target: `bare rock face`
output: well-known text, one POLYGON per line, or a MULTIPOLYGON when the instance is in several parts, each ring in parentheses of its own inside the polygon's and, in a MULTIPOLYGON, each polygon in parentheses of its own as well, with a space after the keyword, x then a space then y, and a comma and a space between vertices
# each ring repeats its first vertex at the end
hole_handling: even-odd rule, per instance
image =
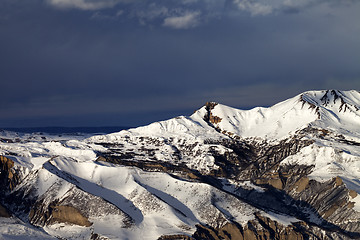
POLYGON ((29 214, 29 218, 31 223, 42 226, 47 225, 51 225, 55 223, 62 223, 73 224, 88 227, 93 224, 77 209, 71 206, 67 206, 59 205, 58 201, 51 202, 46 208, 43 202, 39 202, 33 206, 29 214))
POLYGON ((0 204, 0 217, 8 218, 12 216, 11 215, 5 207, 0 204))
POLYGON ((52 206, 52 213, 51 220, 50 224, 59 222, 60 223, 67 223, 88 227, 92 225, 92 224, 87 218, 83 216, 79 210, 71 206, 60 206, 54 205, 56 206, 52 206))
POLYGON ((244 240, 271 239, 295 239, 293 240, 307 239, 308 235, 305 233, 303 228, 308 227, 306 224, 302 223, 302 229, 292 226, 284 226, 278 223, 260 215, 258 215, 256 220, 249 221, 246 227, 242 227, 236 224, 228 224, 221 228, 217 229, 212 228, 199 225, 197 226, 197 230, 193 236, 196 239, 211 239, 220 240, 224 239, 229 240, 233 239, 244 240))
POLYGON ((14 169, 14 162, 10 159, 6 157, 2 156, 0 156, 0 217, 11 217, 9 210, 6 206, 2 205, 2 203, 6 202, 6 195, 9 191, 13 190, 16 185, 21 181, 22 175, 19 169, 14 169))
POLYGON ((158 240, 195 240, 194 238, 190 237, 191 236, 176 234, 178 235, 165 235, 158 238, 158 240))
POLYGON ((341 234, 332 232, 326 232, 315 226, 311 226, 304 222, 298 222, 288 226, 285 226, 267 217, 265 217, 260 214, 256 214, 256 219, 248 222, 245 227, 235 223, 229 223, 220 228, 214 228, 207 226, 197 225, 197 230, 192 237, 197 240, 211 239, 212 240, 222 240, 224 239, 229 240, 233 239, 240 240, 263 240, 268 239, 291 240, 316 239, 350 239, 350 238, 341 234))
POLYGON ((133 224, 133 220, 118 208, 99 197, 90 194, 74 187, 69 190, 63 198, 55 198, 51 195, 58 189, 54 186, 45 194, 33 204, 29 214, 29 221, 36 226, 40 226, 51 225, 55 223, 65 223, 88 227, 92 225, 90 218, 100 218, 100 219, 109 215, 116 215, 121 217, 123 221, 121 224, 117 223, 120 227, 128 228, 133 224))
POLYGON ((20 180, 20 176, 18 173, 18 171, 13 168, 14 166, 14 162, 10 159, 6 157, 2 156, 0 156, 0 184, 1 188, 0 192, 4 193, 5 192, 13 189, 17 184, 20 180))
POLYGON ((217 103, 213 102, 208 102, 205 104, 205 108, 207 112, 205 116, 204 115, 204 120, 210 124, 212 125, 215 124, 219 123, 223 120, 220 117, 216 116, 213 115, 211 111, 213 110, 216 105, 218 105, 217 103))
POLYGON ((109 240, 109 238, 102 236, 96 233, 92 233, 90 239, 91 240, 109 240))

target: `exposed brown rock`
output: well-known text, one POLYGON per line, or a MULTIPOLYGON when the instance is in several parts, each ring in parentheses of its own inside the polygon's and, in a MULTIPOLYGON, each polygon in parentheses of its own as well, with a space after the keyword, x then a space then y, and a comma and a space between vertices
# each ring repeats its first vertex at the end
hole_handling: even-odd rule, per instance
POLYGON ((215 116, 211 114, 210 113, 209 120, 210 122, 214 124, 220 123, 222 119, 223 118, 217 117, 219 116, 215 116))
POLYGON ((3 156, 0 156, 1 169, 3 170, 7 169, 11 169, 14 165, 14 162, 10 159, 3 156))
POLYGON ((216 124, 220 122, 221 122, 222 119, 220 117, 216 116, 213 115, 211 111, 214 109, 217 104, 218 103, 212 102, 207 102, 205 105, 205 107, 207 111, 206 115, 204 116, 204 120, 209 123, 212 124, 216 124))
POLYGON ((29 219, 32 224, 43 226, 46 225, 50 225, 56 223, 65 223, 88 227, 92 225, 88 220, 77 208, 70 206, 59 205, 57 201, 52 202, 47 206, 44 205, 42 201, 38 201, 30 211, 29 215, 29 219))
POLYGON ((238 240, 244 239, 244 237, 240 230, 235 224, 228 223, 222 227, 221 230, 221 235, 224 236, 225 239, 240 239, 238 240))
POLYGON ((343 182, 341 178, 340 177, 336 177, 335 180, 336 187, 337 186, 339 186, 343 184, 343 182))
POLYGON ((11 215, 7 210, 7 209, 0 204, 0 217, 10 218, 11 216, 11 215))
POLYGON ((73 207, 69 206, 56 206, 53 208, 51 222, 55 223, 56 222, 65 223, 69 223, 77 225, 82 226, 88 227, 92 225, 92 223, 88 221, 88 219, 81 214, 80 211, 73 207))
POLYGON ((263 178, 257 179, 256 179, 255 183, 259 185, 263 185, 266 184, 271 186, 277 189, 282 190, 284 186, 283 187, 283 183, 278 173, 269 173, 264 175, 263 178))
POLYGON ((355 202, 349 202, 347 206, 349 208, 353 208, 355 206, 355 202))
POLYGON ((233 135, 235 134, 229 131, 223 130, 220 132, 225 135, 227 135, 231 137, 237 137, 233 135))
POLYGON ((195 179, 199 180, 200 178, 193 173, 192 172, 188 172, 190 173, 187 173, 187 176, 191 179, 195 179))
POLYGON ((349 190, 349 193, 350 197, 354 198, 358 196, 356 195, 358 195, 356 191, 352 190, 349 190))
POLYGON ((196 231, 193 236, 194 238, 198 240, 203 239, 207 239, 220 240, 219 235, 218 237, 217 231, 209 227, 206 227, 202 225, 196 225, 197 230, 196 231))
POLYGON ((164 235, 159 237, 158 240, 193 240, 195 239, 191 237, 186 235, 179 234, 177 235, 164 235))
POLYGON ((253 231, 248 228, 244 230, 244 232, 243 239, 247 240, 247 239, 251 240, 258 239, 257 236, 254 231, 253 231))
MULTIPOLYGON (((194 234, 193 237, 198 240, 205 240, 209 239, 214 240, 229 240, 233 239, 240 240, 263 240, 267 239, 294 240, 300 240, 304 239, 304 235, 293 226, 284 226, 274 221, 269 218, 261 216, 260 214, 256 214, 256 219, 250 221, 244 226, 230 222, 224 225, 223 227, 214 229, 215 228, 208 227, 201 225, 197 225, 197 230, 194 234)), ((298 224, 305 228, 309 228, 307 224, 303 222, 298 224)))
POLYGON ((223 226, 223 227, 215 229, 215 228, 203 226, 204 225, 197 225, 197 230, 194 234, 193 237, 198 240, 212 239, 213 240, 229 240, 234 239, 241 240, 246 239, 242 233, 242 230, 240 225, 238 228, 238 226, 232 223, 228 222, 228 223, 223 226))
POLYGON ((100 235, 96 233, 92 233, 90 239, 91 240, 109 240, 109 238, 101 236, 100 235))
POLYGON ((309 182, 309 178, 307 177, 303 177, 301 178, 294 184, 294 188, 297 192, 301 192, 308 186, 309 182))
POLYGON ((281 180, 282 179, 277 178, 275 179, 270 179, 268 183, 275 188, 280 190, 283 189, 283 184, 281 180))
POLYGON ((217 104, 218 106, 218 103, 214 102, 206 102, 205 105, 206 109, 211 111, 212 110, 214 109, 217 104))
MULTIPOLYGON (((266 236, 265 240, 266 239, 292 239, 297 240, 304 239, 303 235, 295 229, 295 227, 291 225, 289 226, 285 226, 278 223, 274 221, 267 217, 262 216, 262 215, 258 213, 257 212, 256 217, 258 221, 263 228, 262 230, 258 230, 258 236, 260 232, 262 236, 266 236)), ((304 226, 306 226, 305 222, 304 224, 303 222, 304 226)), ((260 238, 263 239, 265 238, 260 238)))
POLYGON ((106 162, 106 158, 102 157, 104 156, 100 156, 95 160, 98 161, 102 161, 106 162))
POLYGON ((18 181, 17 176, 15 176, 13 172, 14 162, 10 159, 3 156, 0 156, 0 184, 2 189, 0 191, 2 190, 3 191, 12 190, 17 183, 18 181))
POLYGON ((340 200, 342 201, 338 201, 331 205, 330 204, 330 208, 323 213, 324 220, 325 219, 326 219, 330 216, 338 209, 343 206, 347 204, 348 203, 344 200, 340 200))

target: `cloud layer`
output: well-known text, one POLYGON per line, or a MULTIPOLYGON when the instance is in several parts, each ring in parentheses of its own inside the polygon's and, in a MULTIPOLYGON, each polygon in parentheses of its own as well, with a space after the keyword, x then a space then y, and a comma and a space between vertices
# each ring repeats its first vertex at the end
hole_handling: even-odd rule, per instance
POLYGON ((165 26, 177 29, 186 29, 190 28, 195 27, 199 24, 199 20, 200 12, 186 12, 184 15, 180 16, 165 17, 163 25, 165 26))
POLYGON ((157 25, 177 29, 187 29, 196 27, 208 22, 209 19, 220 18, 225 15, 244 14, 249 14, 254 17, 272 15, 282 13, 297 13, 306 9, 323 4, 331 6, 342 4, 351 4, 354 0, 339 1, 341 0, 246 0, 154 0, 44 0, 50 5, 56 8, 67 9, 71 8, 75 9, 91 11, 99 11, 93 14, 93 19, 117 19, 121 17, 127 19, 136 18, 141 25, 157 25), (109 12, 108 9, 115 9, 115 12, 109 12), (98 12, 103 10, 107 13, 98 12))
POLYGON ((49 4, 55 7, 60 8, 74 8, 82 10, 97 10, 105 8, 109 8, 114 7, 117 3, 121 2, 118 0, 46 0, 49 4))
POLYGON ((263 4, 257 1, 251 0, 234 0, 233 2, 240 10, 250 12, 252 16, 261 15, 267 15, 272 13, 273 12, 273 8, 271 5, 267 4, 263 4))

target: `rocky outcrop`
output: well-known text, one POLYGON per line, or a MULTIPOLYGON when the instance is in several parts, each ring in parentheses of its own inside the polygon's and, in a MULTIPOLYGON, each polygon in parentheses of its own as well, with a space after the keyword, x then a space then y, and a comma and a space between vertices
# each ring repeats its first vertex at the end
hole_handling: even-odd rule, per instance
POLYGON ((8 208, 5 206, 7 202, 12 201, 5 195, 15 188, 16 185, 21 181, 22 177, 20 170, 14 168, 14 162, 10 159, 6 157, 2 156, 0 156, 0 217, 10 217, 11 215, 8 208))
POLYGON ((79 210, 71 206, 59 206, 55 205, 52 209, 52 216, 50 224, 58 222, 63 223, 67 223, 88 227, 92 225, 92 224, 87 218, 83 216, 79 210))
POLYGON ((109 238, 102 236, 96 233, 91 233, 90 240, 109 240, 109 238))
POLYGON ((59 201, 54 201, 49 204, 46 204, 46 201, 39 201, 34 205, 29 214, 29 218, 30 222, 38 226, 51 225, 55 223, 62 223, 73 224, 88 227, 93 224, 76 208, 72 206, 60 205, 59 201))
POLYGON ((309 182, 307 187, 301 191, 288 191, 289 196, 297 200, 300 205, 302 202, 306 202, 312 209, 312 211, 319 215, 326 222, 325 225, 329 225, 333 227, 337 226, 338 230, 342 231, 352 237, 360 237, 360 213, 353 210, 353 204, 351 195, 353 192, 349 190, 339 177, 336 177, 331 180, 321 183, 311 180, 309 182))
MULTIPOLYGON (((48 212, 46 212, 40 215, 39 214, 34 208, 30 211, 29 217, 34 223, 36 220, 36 218, 39 218, 38 222, 40 221, 39 220, 49 225, 56 223, 65 223, 88 227, 92 225, 92 223, 77 209, 71 206, 64 206, 58 205, 55 201, 48 206, 47 211, 48 212)), ((43 207, 39 205, 39 204, 35 206, 41 208, 43 207)))
POLYGON ((211 111, 215 108, 216 104, 217 106, 218 104, 214 102, 208 102, 205 104, 206 114, 204 116, 204 120, 212 126, 215 126, 213 125, 219 123, 223 120, 220 117, 216 116, 213 115, 211 111))
POLYGON ((123 223, 116 223, 121 227, 127 228, 132 226, 133 222, 131 218, 119 209, 113 205, 101 198, 90 194, 75 187, 71 188, 62 198, 54 198, 53 194, 57 187, 53 186, 44 195, 33 204, 29 213, 29 221, 36 226, 40 226, 51 225, 55 223, 65 223, 88 227, 92 225, 89 218, 101 218, 110 215, 114 215, 121 216, 123 223))
POLYGON ((234 239, 239 240, 264 240, 268 239, 289 240, 318 239, 351 239, 344 235, 330 231, 326 232, 316 226, 312 226, 302 221, 296 222, 286 226, 279 223, 267 217, 263 217, 260 213, 256 214, 256 219, 249 221, 244 227, 236 223, 229 223, 220 228, 214 228, 202 225, 196 225, 197 229, 193 236, 197 240, 204 240, 208 239, 215 240, 230 240, 234 239))
POLYGON ((297 240, 308 239, 309 234, 317 236, 312 233, 307 233, 303 230, 306 228, 310 228, 304 223, 298 223, 297 226, 284 226, 266 217, 257 214, 257 219, 248 222, 246 226, 242 227, 241 225, 230 223, 227 224, 221 228, 216 229, 200 225, 197 226, 197 230, 194 234, 193 237, 198 240, 205 239, 223 240, 224 239, 229 240, 233 239, 240 240, 251 240, 270 239, 297 240))
POLYGON ((189 236, 180 234, 176 234, 178 235, 165 235, 158 238, 158 240, 195 240, 195 239, 189 236))
POLYGON ((14 162, 10 159, 6 157, 2 156, 0 156, 0 187, 1 185, 0 193, 4 194, 5 192, 10 191, 18 184, 21 178, 18 170, 14 169, 14 162))
POLYGON ((260 141, 253 139, 243 139, 235 137, 231 140, 212 141, 210 140, 205 143, 213 145, 217 144, 226 147, 227 151, 221 152, 214 150, 210 152, 215 159, 215 164, 220 167, 212 170, 211 175, 218 177, 222 177, 240 180, 251 180, 260 184, 265 183, 270 180, 271 184, 278 187, 282 184, 281 181, 282 176, 274 176, 278 173, 274 173, 280 162, 289 156, 295 154, 301 150, 301 149, 314 143, 314 140, 302 140, 300 134, 299 136, 286 139, 276 143, 273 143, 265 141, 260 141))
POLYGON ((12 216, 11 215, 5 207, 0 204, 0 217, 8 218, 12 216))

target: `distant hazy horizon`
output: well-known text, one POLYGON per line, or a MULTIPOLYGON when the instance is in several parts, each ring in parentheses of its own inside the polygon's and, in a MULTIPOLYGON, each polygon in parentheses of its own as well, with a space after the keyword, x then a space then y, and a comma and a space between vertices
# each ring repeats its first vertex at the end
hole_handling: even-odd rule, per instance
POLYGON ((51 127, 30 127, 8 128, 0 128, 0 130, 4 130, 22 133, 38 133, 59 134, 80 133, 106 133, 119 132, 119 131, 131 128, 132 127, 115 126, 89 127, 91 126, 81 127, 82 126, 74 127, 68 127, 55 126, 51 127))

